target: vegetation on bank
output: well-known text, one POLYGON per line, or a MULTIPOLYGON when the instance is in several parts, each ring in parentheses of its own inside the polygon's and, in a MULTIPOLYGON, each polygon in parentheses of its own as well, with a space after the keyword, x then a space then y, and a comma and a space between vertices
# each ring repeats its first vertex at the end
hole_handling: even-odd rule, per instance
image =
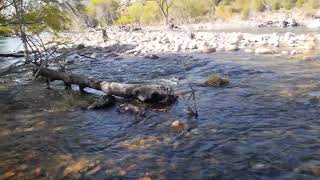
POLYGON ((146 25, 154 23, 159 23, 165 19, 164 15, 161 10, 160 4, 168 3, 169 7, 169 19, 173 19, 177 21, 188 21, 196 19, 218 17, 225 18, 229 18, 235 15, 240 15, 244 18, 249 17, 252 13, 265 11, 272 12, 282 10, 290 10, 296 8, 303 10, 308 13, 314 13, 320 6, 320 0, 148 0, 143 3, 140 1, 123 6, 121 6, 119 0, 91 0, 91 4, 87 9, 91 17, 97 19, 101 25, 108 24, 118 24, 122 25, 127 24, 144 24, 146 25), (110 11, 100 11, 102 7, 110 11), (104 17, 104 19, 98 18, 100 17, 104 17), (112 14, 113 16, 107 15, 112 14))
MULTIPOLYGON (((211 19, 215 17, 222 18, 229 18, 236 15, 240 15, 245 19, 258 12, 273 12, 281 10, 289 10, 298 8, 310 15, 314 14, 320 6, 320 0, 150 0, 134 1, 128 4, 123 4, 121 0, 86 0, 87 4, 82 0, 73 0, 66 3, 73 2, 74 7, 70 8, 66 8, 65 3, 56 3, 50 0, 46 3, 34 0, 27 1, 24 19, 27 25, 27 31, 32 32, 36 32, 49 31, 56 32, 68 29, 75 29, 79 21, 74 18, 83 19, 81 22, 87 26, 93 27, 98 26, 135 24, 138 25, 147 25, 165 22, 169 23, 172 21, 177 22, 187 22, 204 19, 211 19)), ((12 16, 5 16, 9 13, 0 9, 0 36, 13 35, 17 30, 17 22, 14 22, 12 16)))
MULTIPOLYGON (((45 4, 27 4, 26 6, 27 8, 24 14, 23 19, 26 25, 26 31, 33 33, 37 33, 45 31, 57 32, 59 31, 68 29, 68 27, 70 20, 67 15, 62 9, 59 5, 51 3, 45 4)), ((16 34, 18 31, 18 22, 14 16, 8 16, 8 11, 2 10, 4 11, 0 11, 0 36, 10 36, 16 34)))

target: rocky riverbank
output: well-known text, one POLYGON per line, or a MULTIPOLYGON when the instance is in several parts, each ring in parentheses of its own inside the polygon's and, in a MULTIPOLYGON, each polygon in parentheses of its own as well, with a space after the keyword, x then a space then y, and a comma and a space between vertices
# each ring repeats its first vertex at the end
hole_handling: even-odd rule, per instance
MULTIPOLYGON (((108 53, 113 52, 119 54, 124 54, 144 56, 161 53, 194 52, 213 53, 217 51, 236 51, 241 50, 248 53, 265 54, 292 55, 293 56, 311 54, 315 54, 319 51, 320 34, 316 32, 313 32, 298 34, 290 32, 280 33, 259 34, 235 32, 225 33, 227 32, 210 32, 190 31, 181 29, 179 30, 164 30, 158 31, 142 30, 131 32, 122 31, 118 29, 111 28, 106 30, 108 37, 109 38, 103 37, 101 30, 91 30, 81 33, 68 33, 60 34, 60 38, 55 38, 53 45, 57 46, 60 49, 71 47, 99 47, 104 49, 101 53, 108 53)), ((93 58, 99 56, 99 51, 95 52, 91 52, 93 58)))
POLYGON ((210 23, 193 24, 185 25, 171 26, 171 28, 160 26, 139 28, 121 27, 109 27, 105 29, 89 29, 80 33, 61 33, 58 38, 50 39, 51 46, 55 46, 59 49, 82 47, 92 47, 87 49, 86 54, 93 58, 101 56, 118 55, 124 54, 125 55, 144 56, 156 58, 155 54, 168 53, 198 52, 209 53, 213 53, 219 51, 236 51, 240 50, 247 53, 266 54, 289 56, 302 56, 306 58, 318 54, 320 41, 320 32, 316 29, 320 27, 320 18, 315 17, 307 17, 298 13, 288 15, 284 13, 279 13, 265 14, 261 13, 246 20, 242 20, 236 17, 228 21, 222 21, 216 20, 210 23))

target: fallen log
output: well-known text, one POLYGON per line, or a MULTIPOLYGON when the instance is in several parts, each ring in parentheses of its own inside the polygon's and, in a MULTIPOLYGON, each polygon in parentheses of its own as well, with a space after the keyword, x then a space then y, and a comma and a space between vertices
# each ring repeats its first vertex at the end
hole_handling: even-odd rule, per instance
POLYGON ((60 80, 64 82, 66 89, 71 89, 71 85, 78 85, 81 92, 85 94, 84 88, 90 88, 102 91, 108 94, 108 95, 112 95, 120 97, 127 99, 135 99, 145 103, 154 103, 163 102, 169 104, 174 102, 177 98, 177 97, 170 88, 160 85, 133 84, 127 84, 114 82, 110 82, 92 79, 80 75, 69 73, 62 72, 42 67, 43 68, 38 67, 34 69, 38 76, 46 77, 50 81, 60 80))
POLYGON ((24 54, 18 53, 0 53, 0 57, 11 57, 15 58, 24 57, 24 54))

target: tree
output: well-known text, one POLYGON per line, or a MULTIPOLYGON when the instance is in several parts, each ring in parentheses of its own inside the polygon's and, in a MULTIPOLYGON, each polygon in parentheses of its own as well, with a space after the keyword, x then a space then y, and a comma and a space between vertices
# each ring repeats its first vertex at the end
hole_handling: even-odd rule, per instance
POLYGON ((157 3, 161 11, 163 16, 164 16, 166 24, 169 24, 169 16, 170 8, 171 8, 173 4, 173 0, 150 0, 148 1, 153 1, 157 3))

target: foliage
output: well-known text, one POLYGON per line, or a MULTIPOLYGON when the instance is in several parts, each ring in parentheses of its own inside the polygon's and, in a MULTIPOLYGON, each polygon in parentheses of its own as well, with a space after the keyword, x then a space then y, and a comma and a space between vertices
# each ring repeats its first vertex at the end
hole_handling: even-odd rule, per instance
POLYGON ((58 6, 54 5, 49 4, 42 6, 38 9, 35 9, 26 13, 24 17, 24 19, 27 25, 27 30, 31 32, 41 32, 46 30, 56 32, 64 30, 67 28, 68 18, 64 16, 64 13, 58 6))
POLYGON ((117 24, 121 25, 132 24, 136 22, 134 21, 136 21, 134 17, 126 15, 123 15, 125 16, 121 16, 117 21, 117 24))
POLYGON ((160 14, 159 9, 156 3, 152 1, 149 1, 144 4, 140 3, 135 3, 129 6, 125 9, 125 15, 119 17, 117 21, 117 24, 125 25, 126 24, 138 23, 149 24, 156 21, 160 19, 160 14))
POLYGON ((176 12, 175 11, 176 16, 181 17, 187 17, 191 18, 203 16, 209 13, 212 8, 214 4, 209 0, 204 0, 200 1, 196 0, 175 0, 174 3, 173 8, 174 8, 176 12))
POLYGON ((14 32, 14 31, 13 27, 9 26, 0 26, 0 37, 3 36, 9 36, 13 34, 14 32))
POLYGON ((233 8, 229 5, 219 5, 221 6, 217 6, 215 10, 216 12, 216 16, 224 18, 229 18, 233 16, 233 8))

